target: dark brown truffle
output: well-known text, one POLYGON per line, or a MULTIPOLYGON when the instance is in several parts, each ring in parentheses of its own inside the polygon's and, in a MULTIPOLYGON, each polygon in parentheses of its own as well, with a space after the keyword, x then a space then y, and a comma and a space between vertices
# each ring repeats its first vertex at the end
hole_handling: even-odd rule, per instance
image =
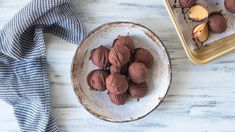
POLYGON ((115 65, 111 65, 110 68, 110 73, 112 74, 117 73, 121 73, 121 69, 123 68, 119 67, 116 67, 115 65))
POLYGON ((225 17, 219 12, 213 12, 215 13, 211 13, 209 16, 208 20, 208 24, 210 31, 214 32, 215 33, 222 33, 226 31, 227 27, 227 21, 225 17))
POLYGON ((117 105, 124 105, 128 98, 128 95, 126 93, 122 94, 117 94, 109 93, 109 97, 112 103, 116 104, 117 105))
POLYGON ((119 73, 123 75, 127 75, 128 73, 128 65, 127 65, 120 67, 116 67, 115 65, 111 65, 110 68, 110 73, 112 73, 110 74, 119 73))
POLYGON ((121 46, 119 45, 126 46, 128 48, 131 54, 133 53, 135 48, 133 40, 131 38, 131 36, 130 38, 127 34, 127 36, 118 36, 118 38, 114 40, 114 42, 113 46, 121 46))
POLYGON ((192 6, 196 3, 196 0, 179 0, 179 3, 182 8, 190 8, 192 6))
POLYGON ((139 48, 135 50, 134 58, 134 62, 140 62, 145 64, 147 68, 150 68, 153 64, 154 59, 151 53, 147 50, 142 48, 139 48))
POLYGON ((117 46, 114 46, 111 50, 109 54, 109 59, 110 63, 116 66, 117 67, 121 67, 125 65, 130 61, 130 57, 131 55, 128 48, 125 46, 119 45, 115 45, 117 46))
POLYGON ((146 82, 138 84, 132 83, 130 83, 129 92, 130 96, 133 98, 137 98, 137 99, 141 98, 145 96, 148 90, 148 87, 146 82))
POLYGON ((106 86, 109 92, 116 94, 122 94, 126 92, 128 88, 128 84, 129 86, 127 78, 123 75, 116 73, 113 74, 109 75, 106 79, 106 86))
POLYGON ((105 91, 106 89, 106 83, 105 81, 109 74, 109 73, 103 70, 94 70, 90 72, 87 77, 87 82, 90 87, 92 90, 101 91, 105 91))
POLYGON ((103 69, 111 65, 110 64, 108 57, 109 55, 109 51, 111 51, 107 48, 103 46, 99 46, 101 47, 96 48, 91 51, 91 55, 90 59, 92 60, 93 64, 94 64, 100 68, 103 69))
POLYGON ((142 83, 146 81, 147 77, 147 71, 148 73, 146 66, 142 63, 133 63, 129 66, 128 73, 129 71, 129 76, 132 81, 136 83, 142 83))
POLYGON ((233 13, 235 13, 235 0, 224 0, 224 4, 227 10, 233 13))

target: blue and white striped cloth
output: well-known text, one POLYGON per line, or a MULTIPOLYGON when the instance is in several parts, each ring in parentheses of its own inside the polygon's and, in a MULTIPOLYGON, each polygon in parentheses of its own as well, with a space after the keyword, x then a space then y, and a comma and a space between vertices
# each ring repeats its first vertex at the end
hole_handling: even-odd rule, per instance
POLYGON ((0 98, 13 106, 14 112, 21 130, 24 132, 54 132, 59 131, 57 124, 52 113, 50 104, 49 87, 46 63, 46 52, 43 33, 50 33, 74 43, 79 44, 80 40, 84 37, 85 32, 80 20, 75 9, 72 7, 72 3, 68 0, 32 0, 29 4, 18 12, 13 18, 0 32, 0 98))

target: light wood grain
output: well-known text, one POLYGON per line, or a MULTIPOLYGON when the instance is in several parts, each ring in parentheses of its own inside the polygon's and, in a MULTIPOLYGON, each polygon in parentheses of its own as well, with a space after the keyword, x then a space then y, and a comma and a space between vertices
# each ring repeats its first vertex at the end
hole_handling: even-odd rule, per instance
MULTIPOLYGON (((190 62, 183 50, 174 28, 167 13, 162 0, 149 0, 147 1, 139 0, 76 0, 75 5, 78 10, 83 21, 89 31, 102 24, 113 21, 130 21, 140 23, 153 30, 161 39, 166 46, 170 53, 173 67, 173 83, 167 96, 159 108, 143 119, 135 122, 120 124, 109 123, 98 119, 88 113, 78 102, 72 88, 70 77, 70 66, 73 55, 77 47, 76 45, 70 44, 65 41, 51 35, 46 35, 46 39, 48 55, 48 64, 51 93, 51 98, 53 110, 60 127, 63 131, 74 132, 110 131, 114 132, 125 131, 131 132, 140 131, 152 132, 161 131, 187 131, 205 132, 209 131, 213 132, 218 131, 235 131, 235 60, 235 53, 231 53, 207 65, 196 65, 190 62)), ((0 0, 0 28, 4 26, 18 10, 24 6, 30 0, 0 0)), ((0 103, 0 131, 8 131, 12 132, 19 131, 18 127, 12 112, 12 108, 1 100, 0 103)))

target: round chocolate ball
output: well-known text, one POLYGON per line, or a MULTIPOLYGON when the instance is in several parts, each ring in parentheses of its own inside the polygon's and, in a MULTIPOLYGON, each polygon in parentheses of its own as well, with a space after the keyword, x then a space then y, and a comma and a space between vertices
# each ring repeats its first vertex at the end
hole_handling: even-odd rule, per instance
POLYGON ((179 5, 183 8, 189 8, 195 4, 196 2, 196 0, 179 0, 179 5))
POLYGON ((148 90, 148 87, 146 82, 138 84, 132 83, 130 83, 129 92, 129 93, 132 98, 136 98, 137 99, 141 98, 145 96, 148 90))
POLYGON ((121 45, 118 45, 114 46, 111 50, 109 54, 109 60, 111 64, 116 66, 117 67, 121 67, 125 65, 130 61, 130 57, 131 55, 128 48, 125 46, 121 45))
POLYGON ((148 73, 146 66, 142 63, 132 63, 129 67, 128 71, 130 79, 134 82, 137 83, 142 83, 146 81, 147 77, 147 71, 148 73))
POLYGON ((134 62, 140 62, 145 64, 147 68, 150 68, 153 64, 154 59, 151 53, 147 50, 142 48, 139 48, 135 50, 134 57, 134 62))
POLYGON ((87 82, 91 90, 101 91, 105 91, 106 89, 106 83, 105 81, 108 76, 109 76, 109 73, 103 70, 94 70, 90 72, 87 77, 87 82))
POLYGON ((110 68, 110 72, 111 74, 118 73, 123 75, 127 75, 128 73, 128 65, 127 65, 120 67, 116 67, 115 65, 111 65, 110 68))
POLYGON ((129 83, 126 77, 125 76, 118 73, 116 73, 109 75, 106 79, 106 86, 109 92, 116 94, 122 94, 126 92, 128 88, 129 84, 127 83, 129 83))
POLYGON ((126 93, 122 94, 119 94, 109 93, 109 97, 112 103, 113 103, 117 105, 124 105, 128 98, 128 95, 126 93))
POLYGON ((213 12, 215 13, 211 13, 209 16, 208 20, 208 24, 210 31, 214 32, 215 33, 222 33, 226 31, 227 27, 227 21, 223 14, 222 14, 219 12, 213 12))
POLYGON ((101 47, 96 48, 91 51, 91 56, 90 58, 93 63, 94 64, 100 68, 103 69, 111 65, 110 64, 108 57, 109 57, 109 51, 111 51, 107 48, 103 46, 99 46, 101 47))
POLYGON ((120 46, 118 45, 126 46, 129 50, 131 54, 133 53, 135 48, 134 43, 134 42, 131 38, 131 36, 130 38, 127 34, 127 36, 118 36, 118 38, 114 40, 113 46, 120 46))
POLYGON ((235 13, 235 0, 224 0, 224 4, 227 10, 233 13, 235 13))
POLYGON ((110 73, 112 74, 117 73, 121 73, 122 68, 120 67, 116 67, 115 65, 111 65, 110 68, 110 73))

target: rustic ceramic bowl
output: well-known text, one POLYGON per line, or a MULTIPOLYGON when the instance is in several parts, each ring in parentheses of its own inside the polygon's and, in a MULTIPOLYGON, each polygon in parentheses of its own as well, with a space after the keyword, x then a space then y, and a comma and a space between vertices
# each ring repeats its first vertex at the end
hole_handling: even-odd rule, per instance
POLYGON ((133 121, 144 117, 156 108, 161 103, 167 92, 171 83, 172 74, 171 71, 171 65, 169 57, 166 49, 163 44, 157 36, 157 35, 145 27, 141 25, 133 23, 127 22, 114 22, 112 23, 105 24, 97 28, 88 34, 88 36, 82 41, 81 45, 77 50, 74 56, 72 64, 71 75, 74 90, 80 102, 86 109, 90 113, 99 118, 107 121, 116 122, 124 122, 133 121), (114 105, 109 99, 109 96, 107 95, 107 91, 103 92, 98 92, 90 90, 86 80, 88 73, 93 70, 98 68, 89 60, 91 50, 102 45, 109 47, 111 47, 114 39, 119 35, 124 35, 129 34, 134 41, 137 48, 140 47, 147 49, 151 52, 154 57, 154 63, 153 67, 149 71, 149 75, 147 81, 148 87, 149 85, 149 90, 146 96, 138 101, 138 103, 136 99, 129 98, 126 104, 121 106, 114 105))

